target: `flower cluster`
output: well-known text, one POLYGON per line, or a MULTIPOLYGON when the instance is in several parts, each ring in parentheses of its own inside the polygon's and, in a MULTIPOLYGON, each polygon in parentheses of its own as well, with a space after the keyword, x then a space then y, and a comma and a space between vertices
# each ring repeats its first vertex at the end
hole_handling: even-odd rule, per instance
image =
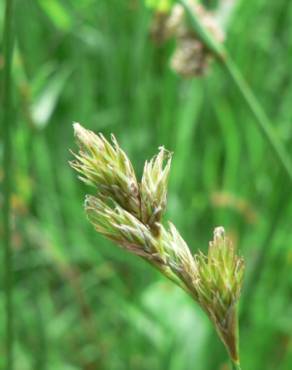
POLYGON ((223 227, 216 228, 214 232, 214 239, 210 244, 207 256, 200 252, 193 256, 189 248, 173 224, 169 223, 168 229, 164 227, 161 222, 167 201, 167 185, 171 162, 171 155, 164 148, 160 148, 158 155, 145 164, 141 182, 137 181, 131 162, 119 146, 113 135, 111 145, 101 134, 97 135, 78 124, 74 124, 75 135, 80 149, 78 154, 74 154, 75 160, 71 162, 71 166, 79 172, 81 180, 95 187, 97 196, 87 195, 85 201, 85 209, 89 220, 97 231, 123 248, 145 259, 166 276, 185 290, 200 305, 210 318, 234 362, 238 362, 237 339, 237 323, 236 304, 239 298, 241 289, 244 269, 244 261, 236 255, 234 247, 226 237, 223 227))
POLYGON ((207 257, 201 253, 197 254, 195 257, 198 269, 198 279, 196 283, 197 296, 200 304, 205 310, 215 326, 219 335, 229 352, 231 357, 235 362, 239 361, 237 342, 237 321, 236 304, 240 296, 243 279, 244 267, 244 263, 243 259, 237 256, 234 248, 229 239, 225 235, 224 227, 217 227, 214 231, 214 239, 210 243, 207 257))

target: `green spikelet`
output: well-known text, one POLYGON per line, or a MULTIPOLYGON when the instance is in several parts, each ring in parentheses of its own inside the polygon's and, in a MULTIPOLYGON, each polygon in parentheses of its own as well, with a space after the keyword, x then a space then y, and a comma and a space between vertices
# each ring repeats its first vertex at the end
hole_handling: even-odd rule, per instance
POLYGON ((230 240, 225 237, 225 232, 223 227, 219 227, 214 230, 214 239, 210 243, 207 257, 200 252, 196 257, 198 272, 198 279, 196 284, 198 300, 200 304, 207 313, 214 324, 218 333, 225 345, 233 361, 238 363, 239 359, 237 344, 238 342, 237 333, 237 312, 236 305, 240 295, 242 284, 244 269, 244 263, 243 259, 237 256, 234 248, 230 240))
POLYGON ((124 249, 146 260, 167 277, 187 292, 205 311, 214 325, 234 364, 239 364, 237 325, 237 304, 240 294, 243 279, 244 265, 242 258, 238 257, 232 244, 225 236, 223 227, 216 228, 214 232, 214 239, 210 243, 207 256, 202 253, 193 256, 188 246, 171 222, 166 229, 161 222, 167 203, 167 186, 171 162, 171 155, 162 147, 155 157, 145 163, 143 175, 140 184, 136 179, 132 164, 113 136, 111 145, 101 134, 97 135, 75 123, 74 128, 79 148, 79 152, 70 164, 80 175, 80 179, 86 183, 95 187, 97 192, 96 196, 87 195, 85 201, 85 210, 89 220, 97 231, 124 249))

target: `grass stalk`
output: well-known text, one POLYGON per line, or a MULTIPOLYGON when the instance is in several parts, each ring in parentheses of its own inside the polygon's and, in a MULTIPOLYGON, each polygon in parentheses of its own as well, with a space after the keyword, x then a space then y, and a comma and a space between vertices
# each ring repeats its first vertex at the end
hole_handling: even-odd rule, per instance
POLYGON ((12 173, 11 168, 12 145, 11 136, 11 129, 13 112, 11 90, 12 81, 11 72, 12 66, 13 44, 13 0, 6 0, 5 5, 5 16, 4 21, 3 44, 4 65, 3 76, 3 105, 2 122, 3 148, 3 167, 4 171, 3 188, 3 232, 4 254, 5 297, 6 331, 6 338, 5 342, 6 352, 6 370, 13 370, 13 341, 14 337, 13 332, 13 283, 12 260, 11 231, 10 217, 11 209, 11 187, 12 181, 11 177, 12 173))
POLYGON ((200 39, 204 44, 221 63, 221 65, 236 87, 247 107, 255 119, 257 126, 270 146, 282 169, 292 183, 292 165, 289 156, 274 130, 273 126, 267 115, 250 87, 245 80, 240 71, 223 45, 219 44, 205 28, 201 23, 199 18, 190 10, 189 6, 185 0, 180 0, 179 2, 184 8, 189 19, 190 24, 193 28, 200 39))
POLYGON ((233 362, 231 363, 232 369, 233 370, 242 370, 240 364, 237 364, 233 362))
POLYGON ((284 147, 279 139, 278 140, 277 134, 274 130, 273 126, 261 105, 243 77, 240 71, 231 57, 226 55, 223 61, 222 59, 222 64, 231 79, 238 89, 247 106, 251 113, 254 117, 259 129, 260 130, 273 151, 275 156, 279 161, 288 178, 292 181, 292 169, 291 162, 287 153, 284 147))

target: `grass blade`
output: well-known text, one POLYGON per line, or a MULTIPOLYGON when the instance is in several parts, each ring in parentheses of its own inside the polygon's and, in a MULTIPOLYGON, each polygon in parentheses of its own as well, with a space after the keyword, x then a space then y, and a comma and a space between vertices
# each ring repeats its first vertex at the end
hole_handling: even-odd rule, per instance
POLYGON ((3 106, 2 125, 4 149, 3 152, 3 167, 4 171, 3 188, 3 228, 4 258, 5 293, 6 330, 6 370, 13 370, 13 341, 14 337, 13 332, 13 299, 12 295, 13 287, 12 257, 11 234, 10 214, 11 212, 11 186, 12 182, 11 175, 12 174, 11 167, 12 144, 11 135, 11 130, 13 114, 11 91, 12 79, 11 74, 13 47, 13 0, 6 0, 5 7, 4 29, 3 40, 4 57, 3 88, 3 106))

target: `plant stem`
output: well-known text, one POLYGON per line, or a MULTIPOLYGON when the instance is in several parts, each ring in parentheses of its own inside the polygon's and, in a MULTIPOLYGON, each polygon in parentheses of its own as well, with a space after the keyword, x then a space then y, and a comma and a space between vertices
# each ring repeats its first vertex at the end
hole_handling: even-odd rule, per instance
POLYGON ((255 95, 243 77, 241 73, 223 45, 217 42, 201 23, 199 18, 195 13, 191 11, 189 6, 186 0, 180 0, 179 2, 184 8, 188 17, 190 24, 202 42, 221 63, 222 67, 229 76, 238 90, 241 96, 251 113, 254 117, 258 127, 274 152, 274 154, 290 182, 292 182, 292 165, 289 156, 274 130, 273 126, 265 112, 258 101, 255 95))
POLYGON ((5 5, 4 31, 3 36, 3 51, 4 59, 3 82, 3 110, 2 121, 3 143, 3 167, 4 171, 3 188, 3 232, 4 254, 5 297, 6 331, 5 350, 6 348, 6 370, 13 370, 13 299, 12 295, 13 287, 12 259, 11 238, 11 226, 10 222, 11 204, 11 176, 12 172, 11 165, 12 142, 11 142, 12 108, 11 87, 12 83, 11 78, 12 59, 13 49, 13 28, 12 24, 13 0, 6 0, 5 5))
POLYGON ((247 83, 244 79, 240 71, 230 56, 226 56, 222 62, 223 66, 238 89, 241 95, 244 99, 247 106, 254 117, 257 123, 259 129, 262 133, 266 139, 274 153, 277 158, 282 165, 283 169, 288 177, 292 182, 292 168, 290 160, 288 155, 280 140, 278 139, 277 134, 274 130, 273 126, 259 102, 253 92, 250 88, 247 83))
POLYGON ((233 362, 231 362, 232 370, 241 370, 241 368, 240 364, 237 364, 233 362))

